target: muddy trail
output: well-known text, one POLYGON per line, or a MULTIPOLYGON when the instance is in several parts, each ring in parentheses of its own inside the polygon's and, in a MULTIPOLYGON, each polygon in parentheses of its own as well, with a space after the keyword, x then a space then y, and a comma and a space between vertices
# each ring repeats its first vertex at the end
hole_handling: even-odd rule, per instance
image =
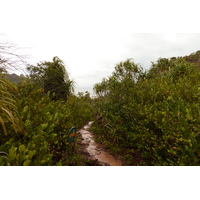
POLYGON ((88 122, 83 128, 78 131, 78 135, 79 135, 78 139, 78 143, 80 147, 80 148, 77 153, 84 155, 84 158, 88 160, 95 166, 122 166, 122 162, 111 155, 103 148, 103 146, 95 142, 94 135, 93 133, 88 130, 91 128, 93 122, 88 122))

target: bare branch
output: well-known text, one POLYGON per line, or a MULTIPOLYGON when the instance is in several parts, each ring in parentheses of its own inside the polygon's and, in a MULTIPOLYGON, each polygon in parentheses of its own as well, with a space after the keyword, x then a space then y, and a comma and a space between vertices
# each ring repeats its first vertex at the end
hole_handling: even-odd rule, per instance
POLYGON ((27 62, 25 60, 26 57, 23 55, 21 55, 17 52, 21 49, 16 46, 18 45, 15 45, 10 42, 5 41, 5 38, 4 40, 1 34, 0 36, 0 69, 4 70, 5 71, 20 71, 24 72, 25 66, 27 66, 27 62))

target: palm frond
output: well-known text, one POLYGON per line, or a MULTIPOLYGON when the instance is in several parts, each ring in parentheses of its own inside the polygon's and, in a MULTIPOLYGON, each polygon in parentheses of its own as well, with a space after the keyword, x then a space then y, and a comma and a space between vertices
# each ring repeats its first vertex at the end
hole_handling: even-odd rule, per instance
POLYGON ((3 129, 4 134, 7 135, 8 135, 6 128, 6 120, 12 123, 12 126, 15 132, 17 133, 19 129, 21 132, 22 128, 20 121, 20 117, 17 105, 16 100, 13 94, 15 93, 14 87, 12 85, 9 81, 5 79, 3 75, 0 74, 0 123, 3 129))

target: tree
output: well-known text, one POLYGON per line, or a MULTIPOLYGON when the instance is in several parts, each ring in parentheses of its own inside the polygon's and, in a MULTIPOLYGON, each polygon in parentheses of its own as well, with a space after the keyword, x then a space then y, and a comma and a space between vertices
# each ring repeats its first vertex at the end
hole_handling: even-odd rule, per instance
POLYGON ((97 96, 108 96, 109 94, 114 95, 115 93, 116 99, 118 99, 125 94, 129 93, 126 91, 136 83, 140 80, 144 78, 145 74, 143 71, 142 67, 139 65, 134 63, 131 59, 128 59, 124 62, 120 62, 120 63, 116 65, 115 70, 112 75, 107 79, 104 78, 101 83, 95 84, 94 89, 95 93, 96 91, 97 96))
POLYGON ((45 61, 41 63, 40 63, 36 66, 30 66, 27 68, 30 72, 30 76, 33 82, 43 88, 44 92, 44 94, 50 93, 52 100, 55 100, 62 99, 66 100, 73 91, 74 81, 70 80, 69 75, 65 68, 65 66, 62 60, 57 57, 54 57, 52 62, 49 62, 45 61))

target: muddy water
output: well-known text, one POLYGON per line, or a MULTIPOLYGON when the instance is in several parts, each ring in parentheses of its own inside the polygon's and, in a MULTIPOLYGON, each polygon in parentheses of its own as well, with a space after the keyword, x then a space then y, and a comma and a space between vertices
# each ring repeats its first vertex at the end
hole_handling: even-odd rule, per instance
POLYGON ((83 139, 82 142, 83 145, 85 145, 85 148, 89 155, 95 159, 96 159, 100 162, 105 163, 111 166, 120 166, 122 165, 120 161, 115 159, 114 157, 107 152, 98 144, 94 141, 94 134, 89 131, 89 130, 91 127, 93 122, 90 122, 87 124, 79 131, 83 139))

